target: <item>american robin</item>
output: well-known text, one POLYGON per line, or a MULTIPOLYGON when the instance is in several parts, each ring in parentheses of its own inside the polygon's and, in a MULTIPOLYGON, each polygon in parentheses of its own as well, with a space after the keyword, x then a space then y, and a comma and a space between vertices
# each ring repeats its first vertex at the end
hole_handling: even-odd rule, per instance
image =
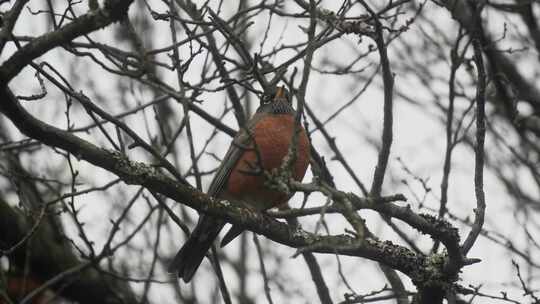
MULTIPOLYGON (((243 201, 255 209, 260 211, 284 205, 292 195, 283 193, 269 188, 265 185, 266 179, 263 172, 280 167, 291 146, 294 130, 300 130, 297 138, 296 159, 291 168, 291 175, 296 181, 301 181, 307 169, 309 162, 309 141, 303 126, 296 129, 295 122, 296 113, 292 106, 288 91, 283 87, 278 87, 273 97, 262 101, 260 106, 255 113, 233 140, 208 190, 208 195, 218 198, 243 201)), ((201 263, 206 253, 226 223, 221 219, 206 215, 201 215, 195 228, 186 242, 176 255, 169 267, 169 273, 175 273, 186 282, 190 281, 201 263)), ((233 226, 222 240, 221 246, 225 245, 237 236, 244 230, 240 227, 233 226)))

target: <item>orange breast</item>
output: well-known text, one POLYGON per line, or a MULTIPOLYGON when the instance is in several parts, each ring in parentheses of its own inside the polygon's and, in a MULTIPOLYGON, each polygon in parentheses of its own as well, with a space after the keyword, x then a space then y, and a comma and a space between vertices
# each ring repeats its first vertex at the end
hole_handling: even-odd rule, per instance
MULTIPOLYGON (((242 200, 253 204, 256 209, 263 210, 278 206, 289 200, 290 196, 268 188, 264 185, 265 179, 261 172, 256 172, 260 163, 264 169, 268 171, 279 167, 287 153, 292 140, 292 137, 295 126, 294 117, 291 115, 269 115, 259 121, 252 132, 254 138, 259 152, 260 161, 258 161, 257 151, 251 150, 245 150, 243 154, 230 174, 225 194, 224 192, 222 197, 242 200)), ((309 142, 305 131, 302 127, 298 137, 297 145, 297 157, 293 167, 292 175, 295 180, 302 181, 309 163, 309 142)))

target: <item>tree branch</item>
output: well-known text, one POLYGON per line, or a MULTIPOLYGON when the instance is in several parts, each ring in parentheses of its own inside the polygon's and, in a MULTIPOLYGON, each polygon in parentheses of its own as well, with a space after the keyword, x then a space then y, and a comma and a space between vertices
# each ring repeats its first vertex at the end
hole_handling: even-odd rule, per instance
POLYGON ((72 22, 62 27, 55 31, 49 32, 33 40, 14 53, 9 59, 4 62, 0 68, 0 85, 6 85, 13 78, 26 66, 34 59, 44 54, 54 48, 70 41, 82 35, 87 34, 104 27, 114 22, 119 21, 126 15, 129 7, 134 0, 109 0, 104 3, 104 8, 94 11, 88 13, 79 17, 72 22))

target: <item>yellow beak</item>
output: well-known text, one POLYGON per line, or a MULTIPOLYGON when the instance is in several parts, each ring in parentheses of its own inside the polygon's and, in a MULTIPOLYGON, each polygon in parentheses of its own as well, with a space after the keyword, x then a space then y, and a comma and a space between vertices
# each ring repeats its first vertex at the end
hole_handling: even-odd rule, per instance
POLYGON ((283 86, 279 86, 281 87, 277 87, 275 95, 275 98, 286 98, 285 87, 283 86))

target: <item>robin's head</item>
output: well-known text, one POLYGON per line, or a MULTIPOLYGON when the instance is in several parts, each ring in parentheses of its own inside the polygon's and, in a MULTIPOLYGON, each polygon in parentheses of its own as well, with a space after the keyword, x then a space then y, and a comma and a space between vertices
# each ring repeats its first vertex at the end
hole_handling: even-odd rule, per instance
POLYGON ((272 95, 265 97, 261 100, 261 104, 257 112, 263 112, 275 114, 294 114, 294 109, 293 109, 289 93, 287 89, 283 86, 281 86, 276 88, 275 92, 272 95))

